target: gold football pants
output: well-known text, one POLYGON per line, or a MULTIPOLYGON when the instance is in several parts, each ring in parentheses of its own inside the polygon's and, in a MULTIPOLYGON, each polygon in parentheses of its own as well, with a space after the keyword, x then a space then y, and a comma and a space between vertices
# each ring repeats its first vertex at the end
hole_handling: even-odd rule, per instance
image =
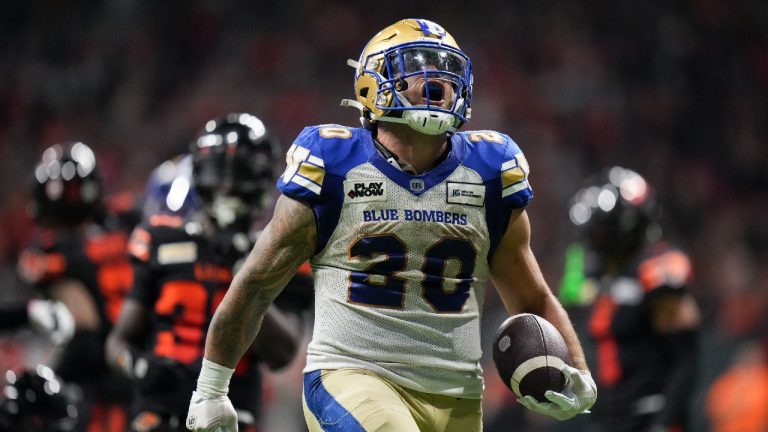
POLYGON ((465 399, 416 391, 402 387, 370 371, 360 369, 344 368, 345 369, 314 371, 304 375, 303 405, 305 418, 310 432, 326 432, 330 431, 349 432, 477 432, 482 430, 482 408, 480 399, 465 399))

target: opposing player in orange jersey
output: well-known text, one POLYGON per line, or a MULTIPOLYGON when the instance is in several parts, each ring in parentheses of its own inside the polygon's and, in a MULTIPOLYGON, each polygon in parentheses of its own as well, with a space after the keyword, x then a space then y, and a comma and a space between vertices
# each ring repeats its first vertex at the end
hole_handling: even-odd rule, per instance
POLYGON ((128 237, 135 219, 131 212, 115 211, 108 206, 96 156, 90 147, 80 141, 53 145, 44 151, 33 175, 31 211, 41 230, 30 246, 21 253, 18 266, 21 278, 34 285, 43 297, 59 301, 70 311, 75 323, 75 331, 71 339, 62 349, 54 367, 57 374, 66 382, 81 386, 85 400, 80 408, 81 429, 101 431, 121 430, 124 426, 130 394, 126 390, 128 382, 109 368, 104 359, 104 348, 106 337, 116 319, 132 281, 132 271, 126 252, 128 237))
POLYGON ((570 217, 579 235, 579 241, 569 249, 566 274, 560 296, 565 305, 588 305, 587 332, 593 341, 597 382, 601 393, 600 401, 593 407, 593 415, 583 420, 597 423, 598 431, 613 432, 634 432, 657 431, 680 432, 690 430, 689 414, 693 384, 696 377, 697 344, 696 339, 700 318, 697 304, 689 289, 692 278, 692 266, 689 257, 681 250, 662 240, 659 222, 659 205, 650 184, 638 173, 622 167, 612 167, 589 178, 573 198, 570 207, 570 217))
MULTIPOLYGON (((191 145, 191 176, 181 176, 168 191, 170 199, 185 200, 185 194, 195 192, 201 207, 184 212, 184 218, 171 212, 160 212, 150 217, 133 232, 129 248, 135 274, 135 281, 118 323, 108 339, 108 356, 110 363, 137 384, 130 424, 130 431, 184 431, 189 395, 193 392, 202 361, 205 336, 212 317, 253 243, 253 223, 270 201, 278 148, 277 140, 269 134, 261 120, 252 115, 234 113, 208 123, 191 145)), ((261 385, 260 363, 276 370, 291 361, 298 347, 303 329, 301 312, 311 305, 311 282, 307 274, 297 277, 268 313, 262 331, 239 364, 232 382, 232 400, 238 411, 241 431, 256 431, 260 408, 261 385)))

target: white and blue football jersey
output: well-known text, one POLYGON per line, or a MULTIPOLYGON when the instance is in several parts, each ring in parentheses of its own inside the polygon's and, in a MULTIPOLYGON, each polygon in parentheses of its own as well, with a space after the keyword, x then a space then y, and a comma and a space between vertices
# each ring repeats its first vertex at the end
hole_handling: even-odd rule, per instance
POLYGON ((283 194, 312 206, 317 224, 317 249, 310 261, 315 279, 315 325, 304 372, 351 367, 372 370, 401 385, 415 390, 459 397, 481 398, 482 389, 480 317, 491 257, 505 232, 512 210, 528 205, 533 196, 528 180, 529 167, 519 147, 508 136, 492 131, 460 132, 451 136, 451 153, 437 166, 423 175, 411 175, 388 163, 376 149, 371 133, 367 129, 327 125, 305 128, 288 150, 286 170, 277 183, 283 194))

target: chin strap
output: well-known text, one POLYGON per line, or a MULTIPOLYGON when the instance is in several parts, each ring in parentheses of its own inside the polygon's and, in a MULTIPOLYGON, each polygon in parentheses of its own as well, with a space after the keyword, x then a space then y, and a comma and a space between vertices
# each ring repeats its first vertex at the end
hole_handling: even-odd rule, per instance
MULTIPOLYGON (((370 121, 381 121, 393 123, 409 124, 408 120, 399 117, 379 116, 373 113, 370 113, 370 121)), ((345 107, 349 107, 358 109, 362 114, 366 108, 359 102, 355 100, 349 99, 342 99, 340 105, 340 106, 345 107)), ((363 116, 359 117, 362 123, 365 120, 363 116)))
MULTIPOLYGON (((454 125, 447 126, 443 124, 436 129, 430 129, 431 123, 456 123, 455 118, 452 114, 441 112, 432 112, 428 110, 405 110, 402 117, 394 117, 385 115, 379 116, 370 112, 370 121, 380 121, 394 123, 405 124, 420 132, 431 135, 435 135, 447 132, 454 133, 457 129, 454 125)), ((366 108, 362 104, 355 100, 347 99, 343 99, 339 105, 343 107, 352 107, 358 109, 362 114, 366 108)), ((412 106, 397 92, 395 92, 400 100, 407 106, 412 106)), ((362 115, 359 120, 364 124, 365 119, 362 115)))

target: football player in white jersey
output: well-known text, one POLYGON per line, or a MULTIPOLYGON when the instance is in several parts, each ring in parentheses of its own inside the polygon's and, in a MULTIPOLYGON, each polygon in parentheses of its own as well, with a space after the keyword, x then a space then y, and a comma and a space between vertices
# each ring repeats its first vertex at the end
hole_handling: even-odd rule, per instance
POLYGON ((471 61, 441 25, 423 19, 406 19, 387 27, 372 38, 357 61, 347 62, 355 68, 355 98, 341 103, 361 110, 362 129, 329 124, 304 128, 288 151, 286 169, 277 184, 282 193, 272 218, 216 312, 207 337, 204 362, 191 403, 186 427, 195 431, 235 431, 235 415, 227 396, 229 379, 238 360, 252 341, 268 308, 301 264, 309 259, 315 279, 315 324, 304 373, 304 409, 309 431, 478 431, 482 429, 481 397, 483 388, 479 321, 486 283, 491 280, 510 313, 529 312, 543 316, 557 327, 568 343, 574 367, 566 366, 567 386, 561 393, 549 392, 545 403, 526 397, 520 403, 531 409, 563 420, 588 411, 596 399, 596 388, 569 318, 546 284, 530 247, 530 224, 524 208, 534 196, 528 181, 529 167, 519 147, 506 135, 492 131, 457 131, 471 116, 472 80, 471 61))

